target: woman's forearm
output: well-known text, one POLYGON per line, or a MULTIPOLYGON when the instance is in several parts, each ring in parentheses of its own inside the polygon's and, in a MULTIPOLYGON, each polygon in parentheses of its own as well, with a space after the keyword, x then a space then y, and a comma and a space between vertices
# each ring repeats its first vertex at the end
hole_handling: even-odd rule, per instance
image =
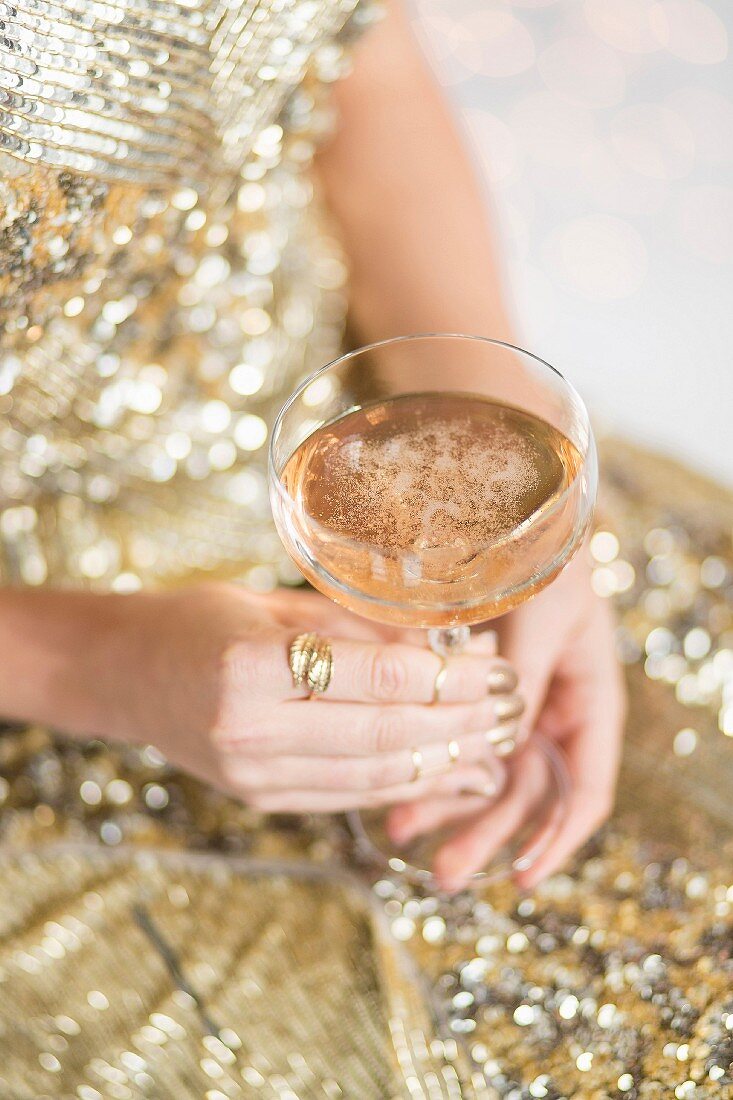
POLYGON ((358 339, 366 341, 418 331, 462 331, 508 339, 510 330, 485 195, 441 94, 430 73, 403 13, 390 5, 386 18, 368 33, 354 52, 354 70, 333 89, 339 118, 336 135, 319 154, 317 165, 329 207, 337 221, 350 263, 350 318, 358 339))
POLYGON ((115 643, 126 608, 126 597, 78 592, 6 588, 0 591, 0 718, 7 720, 45 723, 75 734, 90 734, 115 731, 115 685, 125 674, 116 664, 115 643))

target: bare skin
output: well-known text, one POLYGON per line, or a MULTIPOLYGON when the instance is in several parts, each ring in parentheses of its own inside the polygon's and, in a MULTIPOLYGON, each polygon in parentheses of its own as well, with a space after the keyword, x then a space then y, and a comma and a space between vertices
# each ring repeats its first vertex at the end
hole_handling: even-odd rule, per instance
POLYGON ((505 301, 499 260, 491 228, 486 199, 442 94, 433 79, 401 8, 391 3, 384 19, 369 31, 355 49, 353 72, 332 89, 340 123, 334 138, 320 152, 317 164, 328 207, 338 224, 349 262, 351 295, 350 323, 361 342, 409 333, 462 331, 511 341, 512 329, 505 301))
POLYGON ((440 661, 429 651, 364 622, 315 593, 288 591, 261 597, 229 585, 210 584, 166 594, 117 595, 5 590, 0 598, 0 647, 6 656, 0 671, 0 692, 9 719, 49 723, 75 736, 103 734, 121 741, 157 744, 174 764, 265 811, 337 811, 484 787, 490 777, 481 765, 486 747, 483 731, 500 723, 500 704, 516 681, 507 666, 481 639, 453 663, 438 706, 429 706, 440 661), (333 638, 334 673, 327 695, 314 701, 293 685, 287 661, 288 645, 306 626, 333 638), (412 750, 418 747, 428 765, 444 762, 446 740, 452 737, 460 743, 460 765, 440 776, 415 782, 412 750), (507 691, 487 694, 488 677, 503 672, 507 691))
MULTIPOLYGON (((483 640, 452 664, 439 706, 430 706, 438 661, 413 638, 357 619, 312 592, 253 596, 227 584, 123 596, 21 589, 0 591, 0 712, 4 718, 50 724, 75 736, 101 735, 158 745, 175 764, 264 810, 333 810, 397 803, 392 826, 405 836, 463 814, 458 792, 486 784, 484 733, 499 722, 498 694, 486 695, 487 676, 508 667, 483 640), (286 650, 294 634, 314 629, 333 640, 336 672, 326 697, 313 704, 291 685, 286 650), (450 738, 460 742, 460 763, 441 776, 415 782, 411 749, 419 746, 428 765, 442 761, 450 738)), ((350 323, 360 341, 419 331, 458 331, 512 338, 484 199, 443 102, 401 13, 393 9, 355 50, 353 73, 334 88, 340 127, 318 158, 317 173, 346 248, 352 271, 350 323)), ((560 741, 568 753, 575 791, 571 816, 549 851, 522 881, 526 887, 557 867, 594 829, 611 806, 622 732, 623 696, 612 648, 612 625, 607 610, 590 591, 588 563, 578 559, 549 590, 499 623, 500 650, 516 669, 527 704, 526 721, 560 741)), ((482 820, 462 829, 438 857, 443 886, 457 890, 491 853, 493 826, 490 809, 482 820)), ((491 782, 502 780, 498 764, 491 782)))
MULTIPOLYGON (((521 886, 529 888, 554 871, 600 826, 612 808, 620 755, 625 706, 624 688, 613 644, 613 623, 610 608, 591 591, 588 564, 582 552, 551 587, 497 623, 500 650, 518 672, 520 688, 527 705, 522 721, 527 730, 538 729, 558 743, 564 752, 573 785, 567 817, 548 849, 529 870, 517 876, 521 886)), ((456 890, 487 863, 496 847, 497 815, 491 806, 462 830, 458 829, 436 858, 436 873, 446 890, 456 890)), ((403 841, 480 809, 472 799, 428 798, 417 805, 396 807, 392 812, 392 833, 403 841)))

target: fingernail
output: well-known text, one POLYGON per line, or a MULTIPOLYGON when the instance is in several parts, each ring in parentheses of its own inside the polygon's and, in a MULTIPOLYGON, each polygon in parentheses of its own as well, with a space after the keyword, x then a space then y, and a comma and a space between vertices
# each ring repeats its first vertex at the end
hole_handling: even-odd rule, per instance
POLYGON ((499 720, 517 718, 522 714, 525 708, 525 703, 523 698, 519 695, 515 694, 504 698, 500 698, 495 701, 494 708, 496 716, 499 720))
POLYGON ((495 746, 506 740, 515 738, 519 732, 519 723, 515 720, 509 720, 498 725, 488 730, 484 735, 486 740, 490 745, 495 746))
POLYGON ((503 694, 512 692, 517 685, 518 679, 516 672, 511 668, 495 668, 488 673, 487 680, 487 689, 489 694, 503 694))
POLYGON ((504 740, 497 743, 494 750, 497 757, 508 757, 516 750, 516 742, 511 737, 504 740))

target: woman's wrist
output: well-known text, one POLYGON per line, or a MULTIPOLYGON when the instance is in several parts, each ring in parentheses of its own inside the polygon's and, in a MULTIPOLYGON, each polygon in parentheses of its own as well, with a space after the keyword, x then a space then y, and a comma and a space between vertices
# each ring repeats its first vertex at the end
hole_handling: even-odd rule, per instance
POLYGON ((104 731, 113 736, 121 734, 124 724, 126 665, 129 661, 130 619, 134 597, 66 591, 8 588, 0 590, 0 648, 4 654, 0 669, 0 714, 5 720, 43 723, 76 735, 90 735, 104 731))

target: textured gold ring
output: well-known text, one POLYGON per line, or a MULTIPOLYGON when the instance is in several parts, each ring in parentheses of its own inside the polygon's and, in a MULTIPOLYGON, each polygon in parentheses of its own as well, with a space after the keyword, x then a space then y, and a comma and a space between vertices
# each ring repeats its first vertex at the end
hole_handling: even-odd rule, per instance
POLYGON ((328 688, 333 672, 333 657, 330 642, 314 633, 310 632, 298 635, 290 645, 289 654, 289 665, 294 685, 298 687, 306 685, 311 694, 322 694, 328 688))
POLYGON ((446 659, 440 656, 441 665, 435 677, 433 688, 433 693, 431 701, 431 705, 437 705, 440 701, 440 692, 447 676, 448 667, 446 659))

